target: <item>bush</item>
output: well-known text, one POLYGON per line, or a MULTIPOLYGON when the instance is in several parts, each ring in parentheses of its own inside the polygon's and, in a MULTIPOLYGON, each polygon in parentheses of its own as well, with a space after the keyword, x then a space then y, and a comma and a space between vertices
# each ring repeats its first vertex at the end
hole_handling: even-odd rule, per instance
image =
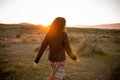
POLYGON ((19 32, 16 36, 16 38, 20 38, 21 36, 21 34, 19 32))
POLYGON ((9 46, 5 43, 1 43, 0 46, 1 47, 7 47, 9 46))
POLYGON ((103 50, 101 46, 99 46, 97 41, 96 40, 92 40, 88 39, 90 40, 85 40, 83 45, 82 43, 81 49, 80 47, 79 49, 79 53, 82 53, 79 55, 84 56, 90 56, 94 54, 98 54, 98 55, 102 56, 106 55, 105 51, 103 50))
POLYGON ((37 46, 34 50, 35 51, 39 51, 40 47, 41 46, 37 46))
POLYGON ((106 55, 105 50, 104 52, 101 48, 101 50, 97 51, 100 56, 102 56, 106 55))

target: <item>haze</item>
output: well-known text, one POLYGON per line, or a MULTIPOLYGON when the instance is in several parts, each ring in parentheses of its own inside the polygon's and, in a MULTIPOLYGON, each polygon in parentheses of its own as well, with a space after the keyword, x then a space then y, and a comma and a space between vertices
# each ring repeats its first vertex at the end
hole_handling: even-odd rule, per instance
POLYGON ((120 4, 120 0, 0 0, 0 22, 5 23, 14 23, 27 22, 35 24, 39 24, 48 25, 53 21, 53 19, 59 16, 65 17, 67 21, 67 25, 89 25, 104 24, 115 23, 119 23, 120 21, 120 4))

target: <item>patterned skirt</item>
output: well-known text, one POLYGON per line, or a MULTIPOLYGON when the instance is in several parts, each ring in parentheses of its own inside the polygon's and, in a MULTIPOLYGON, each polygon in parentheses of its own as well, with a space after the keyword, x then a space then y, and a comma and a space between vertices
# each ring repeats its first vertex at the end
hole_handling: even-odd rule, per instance
POLYGON ((50 64, 52 68, 52 73, 50 75, 48 80, 63 80, 65 75, 64 73, 65 65, 65 61, 60 61, 62 62, 50 62, 50 64))

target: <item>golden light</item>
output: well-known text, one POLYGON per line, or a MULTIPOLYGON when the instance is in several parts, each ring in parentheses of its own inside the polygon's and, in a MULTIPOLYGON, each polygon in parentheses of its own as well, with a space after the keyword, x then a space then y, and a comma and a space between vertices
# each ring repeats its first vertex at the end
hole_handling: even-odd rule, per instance
POLYGON ((37 28, 46 32, 48 32, 49 28, 48 26, 41 25, 37 25, 37 28))

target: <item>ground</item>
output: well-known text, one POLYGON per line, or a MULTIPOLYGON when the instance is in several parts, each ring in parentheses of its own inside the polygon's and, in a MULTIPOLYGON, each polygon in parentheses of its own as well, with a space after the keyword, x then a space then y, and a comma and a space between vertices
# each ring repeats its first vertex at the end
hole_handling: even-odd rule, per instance
MULTIPOLYGON (((76 53, 76 54, 80 61, 78 62, 72 61, 68 55, 66 54, 67 57, 65 69, 65 72, 67 80, 120 80, 120 76, 119 78, 120 72, 120 30, 104 29, 94 29, 74 28, 67 28, 67 30, 73 52, 76 53)), ((48 56, 48 48, 47 48, 42 57, 39 63, 39 67, 34 69, 33 64, 33 63, 39 49, 40 44, 44 37, 47 32, 46 30, 38 27, 30 26, 25 27, 27 26, 9 25, 0 25, 0 80, 46 80, 51 71, 51 69, 49 65, 48 56)))

